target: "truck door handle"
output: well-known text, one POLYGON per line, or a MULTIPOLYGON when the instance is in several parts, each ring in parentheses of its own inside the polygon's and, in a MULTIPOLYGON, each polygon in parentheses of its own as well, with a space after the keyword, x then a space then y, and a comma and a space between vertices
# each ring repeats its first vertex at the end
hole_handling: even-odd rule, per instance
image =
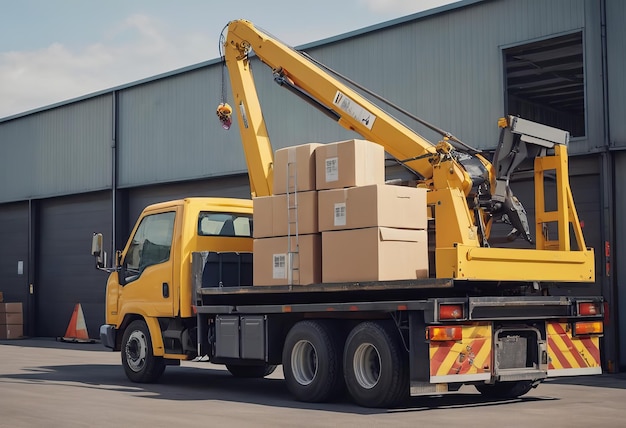
POLYGON ((162 283, 162 294, 164 298, 168 298, 169 296, 169 287, 168 283, 164 283, 166 282, 162 283))

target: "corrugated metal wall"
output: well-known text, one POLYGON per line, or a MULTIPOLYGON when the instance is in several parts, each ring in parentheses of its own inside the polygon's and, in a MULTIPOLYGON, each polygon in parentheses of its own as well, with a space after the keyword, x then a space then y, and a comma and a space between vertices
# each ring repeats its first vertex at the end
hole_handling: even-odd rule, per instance
POLYGON ((111 186, 112 103, 110 94, 97 97, 5 122, 0 125, 0 144, 2 152, 0 159, 0 182, 3 183, 0 193, 0 203, 103 189, 111 186))
POLYGON ((626 16, 626 3, 622 0, 606 0, 607 10, 606 14, 607 26, 606 30, 607 36, 607 55, 608 77, 609 81, 608 90, 609 112, 609 120, 611 143, 616 146, 626 147, 626 121, 624 117, 626 113, 626 72, 626 32, 624 29, 624 19, 626 16))
POLYGON ((244 157, 237 127, 225 133, 216 117, 215 109, 220 101, 221 66, 217 65, 209 68, 203 68, 120 91, 118 99, 118 112, 119 187, 125 187, 222 175, 245 171, 244 157))

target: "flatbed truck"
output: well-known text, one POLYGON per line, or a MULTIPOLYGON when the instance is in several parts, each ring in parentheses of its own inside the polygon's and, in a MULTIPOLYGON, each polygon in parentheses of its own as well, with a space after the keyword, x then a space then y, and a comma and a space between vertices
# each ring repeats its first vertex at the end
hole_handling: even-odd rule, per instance
MULTIPOLYGON (((510 116, 499 121, 502 132, 493 163, 446 132, 436 146, 428 142, 343 83, 309 57, 286 46, 245 20, 230 22, 224 42, 224 59, 229 70, 253 197, 272 195, 272 152, 250 70, 251 52, 274 71, 276 81, 324 110, 341 125, 378 144, 416 175, 419 187, 427 188, 432 269, 428 278, 387 281, 276 285, 254 284, 252 272, 253 239, 252 200, 217 198, 189 198, 152 205, 142 212, 124 249, 116 252, 113 267, 106 267, 101 234, 93 234, 92 251, 98 267, 110 272, 106 295, 106 323, 99 329, 104 346, 121 352, 121 361, 128 378, 136 382, 156 382, 167 366, 187 360, 223 364, 236 377, 265 377, 281 364, 287 386, 294 398, 308 402, 325 402, 347 393, 356 404, 368 407, 394 407, 410 396, 439 394, 458 390, 464 383, 473 385, 487 397, 519 397, 549 377, 601 374, 600 338, 603 332, 603 300, 599 296, 579 297, 549 296, 550 283, 591 283, 595 278, 593 250, 585 246, 568 181, 566 145, 569 133, 510 116), (534 159, 536 220, 534 240, 523 208, 508 186, 512 172, 526 158, 534 159), (490 230, 496 221, 512 226, 507 241, 520 236, 535 248, 497 247, 490 230), (547 170, 556 175, 557 210, 549 211, 544 206, 543 177, 547 170), (559 230, 556 239, 546 233, 548 222, 559 230)), ((230 106, 222 102, 217 113, 224 125, 230 125, 230 106)))

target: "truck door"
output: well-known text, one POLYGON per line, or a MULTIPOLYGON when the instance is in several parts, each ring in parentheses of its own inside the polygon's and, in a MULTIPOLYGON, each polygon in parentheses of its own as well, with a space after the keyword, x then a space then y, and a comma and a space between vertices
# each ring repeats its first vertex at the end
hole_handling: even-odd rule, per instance
POLYGON ((174 253, 172 249, 174 225, 176 214, 175 210, 161 213, 150 214, 143 217, 130 241, 123 257, 120 275, 120 282, 123 287, 120 298, 120 305, 127 305, 131 306, 140 305, 149 316, 174 316, 173 275, 174 253))

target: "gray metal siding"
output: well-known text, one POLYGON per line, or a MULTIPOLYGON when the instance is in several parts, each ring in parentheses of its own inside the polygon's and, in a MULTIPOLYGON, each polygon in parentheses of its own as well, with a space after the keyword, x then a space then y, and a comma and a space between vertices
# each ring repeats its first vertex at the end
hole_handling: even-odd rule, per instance
POLYGON ((626 29, 623 22, 626 18, 626 3, 622 0, 606 0, 607 38, 608 87, 609 115, 611 143, 622 147, 626 146, 626 120, 624 120, 626 113, 626 72, 626 29))
POLYGON ((75 304, 81 303, 90 337, 95 338, 99 337, 99 326, 104 323, 105 305, 106 274, 95 269, 93 258, 90 254, 90 241, 93 232, 100 231, 107 237, 111 236, 112 220, 110 192, 98 192, 88 194, 57 198, 41 201, 39 229, 37 243, 38 279, 35 285, 35 294, 37 310, 36 334, 42 336, 51 337, 62 336, 67 329, 75 304))
POLYGON ((216 176, 246 170, 238 129, 234 126, 228 133, 222 129, 215 113, 215 109, 220 101, 220 87, 221 65, 210 68, 204 68, 121 91, 119 95, 119 187, 128 187, 156 183, 216 176))
POLYGON ((112 134, 111 127, 112 107, 110 94, 34 114, 0 124, 0 147, 3 154, 0 158, 0 182, 5 183, 0 189, 0 203, 27 199, 92 191, 110 187, 111 179, 111 148, 112 134))

